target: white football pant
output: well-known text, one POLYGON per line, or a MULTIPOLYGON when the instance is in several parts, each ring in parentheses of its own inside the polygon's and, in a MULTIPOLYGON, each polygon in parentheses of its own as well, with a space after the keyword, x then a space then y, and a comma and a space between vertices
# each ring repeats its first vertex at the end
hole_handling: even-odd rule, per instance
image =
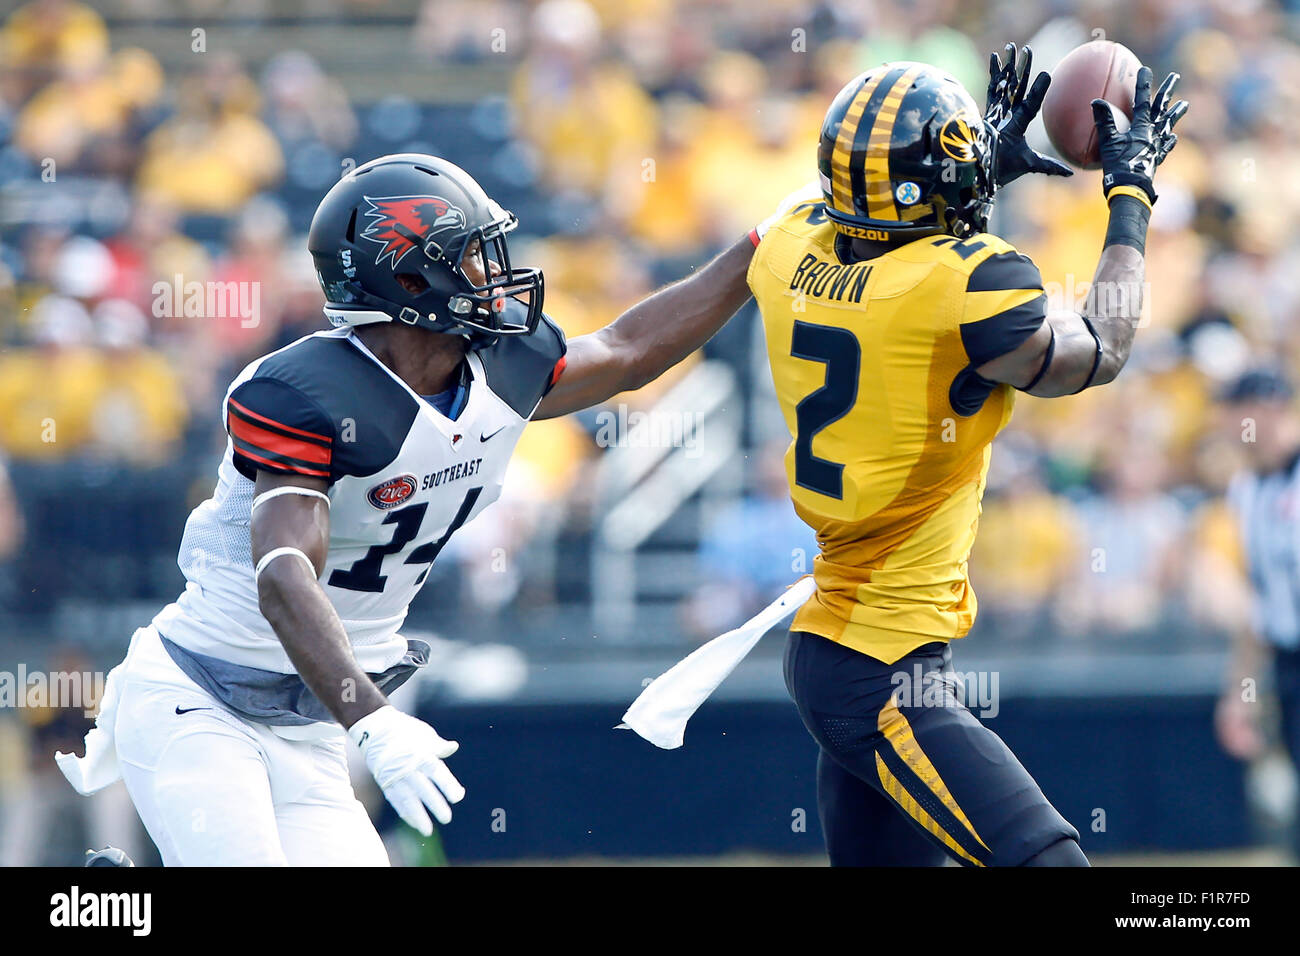
POLYGON ((315 740, 288 740, 266 726, 240 719, 187 677, 171 659, 152 628, 145 628, 127 660, 115 727, 117 757, 129 793, 166 866, 385 866, 389 863, 383 844, 350 783, 342 735, 315 740))

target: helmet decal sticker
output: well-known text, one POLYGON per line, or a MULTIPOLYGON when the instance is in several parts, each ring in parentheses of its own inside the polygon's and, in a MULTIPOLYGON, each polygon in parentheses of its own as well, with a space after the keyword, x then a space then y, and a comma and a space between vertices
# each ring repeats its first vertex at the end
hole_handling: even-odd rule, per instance
POLYGON ((411 236, 422 238, 436 230, 465 227, 466 219, 464 212, 441 197, 430 196, 371 197, 365 196, 365 200, 371 208, 364 214, 372 219, 360 236, 380 245, 374 264, 380 265, 385 258, 389 258, 394 272, 405 255, 416 246, 411 236))
POLYGON ((973 162, 976 158, 975 145, 976 135, 966 116, 958 115, 949 120, 941 130, 939 139, 941 148, 946 155, 960 162, 973 162))
POLYGON ((921 190, 917 183, 908 181, 899 184, 895 192, 896 198, 900 205, 909 206, 915 204, 921 197, 921 190))

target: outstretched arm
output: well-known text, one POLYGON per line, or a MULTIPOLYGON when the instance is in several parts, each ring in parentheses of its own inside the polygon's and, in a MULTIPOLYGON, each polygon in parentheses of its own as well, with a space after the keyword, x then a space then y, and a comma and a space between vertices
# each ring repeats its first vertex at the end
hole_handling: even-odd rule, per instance
POLYGON ((989 380, 1007 383, 1040 397, 1063 396, 1112 381, 1127 362, 1142 309, 1145 266, 1144 249, 1149 216, 1156 196, 1153 184, 1154 171, 1177 143, 1172 128, 1187 110, 1187 101, 1169 102, 1178 74, 1169 74, 1151 101, 1151 71, 1143 66, 1138 75, 1132 126, 1123 134, 1117 130, 1113 106, 1099 99, 1093 103, 1103 166, 1103 188, 1110 207, 1109 226, 1085 311, 1049 315, 1041 327, 1015 350, 979 366, 978 373, 989 380))
MULTIPOLYGON (((1141 314, 1145 261, 1142 251, 1127 245, 1110 245, 1103 250, 1084 313, 1066 312, 1049 314, 1039 329, 1016 349, 979 367, 979 374, 992 381, 1005 382, 1038 397, 1060 397, 1112 381, 1127 361, 1141 314)), ((1137 202, 1129 197, 1120 197, 1130 203, 1137 202)))
POLYGON ((747 271, 755 245, 748 235, 691 275, 661 289, 624 312, 616 320, 596 332, 575 338, 569 343, 564 374, 539 405, 533 420, 557 417, 598 404, 624 391, 640 388, 705 344, 748 299, 747 271))

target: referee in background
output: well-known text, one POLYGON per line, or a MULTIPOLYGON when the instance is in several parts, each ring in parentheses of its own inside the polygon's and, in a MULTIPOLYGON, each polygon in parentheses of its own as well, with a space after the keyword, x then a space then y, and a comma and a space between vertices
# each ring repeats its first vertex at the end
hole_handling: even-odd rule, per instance
MULTIPOLYGON (((1273 367, 1256 367, 1243 374, 1226 389, 1221 400, 1240 425, 1248 469, 1234 478, 1228 490, 1228 502, 1237 522, 1253 597, 1251 626, 1238 628, 1234 634, 1225 689, 1216 709, 1215 720, 1217 738, 1227 754, 1244 761, 1256 758, 1264 749, 1264 738, 1259 725, 1258 682, 1263 669, 1271 663, 1283 739, 1293 767, 1300 767, 1300 416, 1294 406, 1294 388, 1283 373, 1273 367)), ((1300 861, 1300 813, 1292 829, 1291 851, 1300 861)))

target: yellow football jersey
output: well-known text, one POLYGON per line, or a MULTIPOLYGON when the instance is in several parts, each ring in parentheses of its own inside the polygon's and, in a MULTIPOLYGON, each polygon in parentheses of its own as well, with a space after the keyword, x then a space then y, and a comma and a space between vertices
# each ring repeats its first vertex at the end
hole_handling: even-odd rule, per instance
POLYGON ((798 205, 770 227, 756 248, 747 277, 762 314, 776 392, 793 441, 785 459, 796 513, 817 532, 820 551, 813 568, 818 591, 798 612, 791 628, 821 635, 889 663, 926 643, 963 637, 973 624, 977 604, 968 579, 967 561, 975 536, 992 441, 1011 416, 1014 390, 978 376, 976 367, 1019 346, 1045 319, 1046 301, 1037 267, 1006 242, 988 233, 968 237, 932 236, 894 247, 859 263, 840 259, 843 240, 826 218, 823 202, 798 205))

